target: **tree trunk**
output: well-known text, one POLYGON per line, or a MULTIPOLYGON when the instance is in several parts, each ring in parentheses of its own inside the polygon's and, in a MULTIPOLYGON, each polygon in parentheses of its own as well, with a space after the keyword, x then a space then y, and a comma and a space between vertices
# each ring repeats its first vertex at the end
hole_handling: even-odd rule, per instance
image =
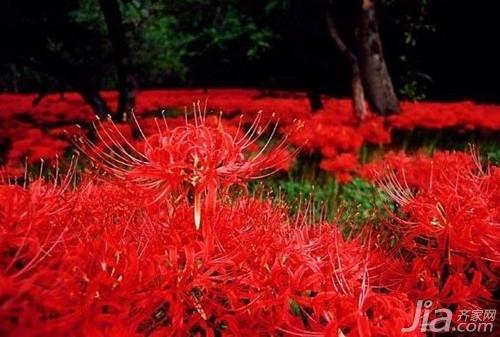
POLYGON ((353 109, 356 115, 360 120, 364 119, 367 113, 364 92, 363 84, 362 83, 361 76, 359 68, 359 64, 357 62, 351 65, 351 87, 352 97, 353 109))
POLYGON ((105 118, 111 114, 109 107, 105 101, 97 90, 80 88, 79 92, 86 103, 90 105, 94 112, 101 118, 105 118))
POLYGON ((319 110, 323 109, 323 105, 320 92, 318 90, 314 89, 309 89, 311 90, 308 90, 307 94, 312 112, 315 112, 319 110))
POLYGON ((332 17, 328 10, 326 10, 326 21, 330 35, 349 64, 351 69, 351 89, 353 109, 357 117, 362 120, 367 115, 363 85, 361 78, 361 75, 358 60, 355 54, 349 49, 340 36, 337 30, 332 17))
POLYGON ((115 115, 115 119, 121 119, 122 114, 126 114, 131 111, 135 105, 136 87, 136 83, 132 69, 132 61, 131 52, 126 37, 122 17, 118 0, 98 0, 105 19, 114 55, 117 72, 118 88, 119 94, 117 111, 115 115))
POLYGON ((399 102, 394 90, 392 82, 385 61, 375 13, 375 9, 374 0, 361 0, 361 5, 356 23, 355 36, 357 47, 357 57, 363 83, 364 91, 370 104, 375 111, 384 115, 399 112, 399 102))
POLYGON ((13 64, 10 64, 10 68, 12 76, 12 82, 13 92, 17 94, 18 92, 19 94, 18 77, 18 72, 15 64, 11 63, 13 64))

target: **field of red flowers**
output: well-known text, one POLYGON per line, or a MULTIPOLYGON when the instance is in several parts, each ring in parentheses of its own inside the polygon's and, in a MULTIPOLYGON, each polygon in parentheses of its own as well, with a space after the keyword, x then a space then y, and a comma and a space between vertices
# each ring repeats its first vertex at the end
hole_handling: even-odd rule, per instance
MULTIPOLYGON (((264 122, 278 118, 281 134, 294 129, 297 122, 303 124, 303 128, 289 137, 289 142, 296 146, 302 146, 305 153, 319 152, 324 159, 321 164, 322 168, 336 174, 338 179, 349 180, 352 172, 356 170, 358 161, 357 155, 363 144, 382 145, 391 143, 391 134, 396 130, 408 131, 417 129, 436 130, 451 129, 461 132, 476 130, 489 133, 500 133, 500 107, 495 105, 475 104, 471 102, 445 103, 422 103, 402 102, 402 114, 386 118, 370 116, 360 123, 352 112, 350 99, 323 98, 323 109, 314 113, 310 111, 309 101, 304 93, 277 92, 263 92, 256 90, 230 89, 213 89, 209 90, 157 90, 143 91, 138 94, 135 114, 141 119, 141 126, 150 133, 156 130, 153 114, 162 110, 179 111, 178 118, 170 118, 170 124, 177 125, 184 123, 184 111, 195 99, 208 100, 208 110, 216 115, 221 111, 227 123, 235 127, 250 124, 259 112, 264 122)), ((92 129, 87 126, 96 119, 91 110, 76 93, 50 94, 36 106, 32 106, 36 95, 0 94, 0 149, 3 154, 0 158, 6 175, 21 175, 26 158, 30 163, 36 163, 42 158, 49 160, 63 156, 71 146, 66 134, 85 134, 92 129), (88 127, 79 128, 76 124, 88 127)), ((104 92, 103 95, 111 107, 116 101, 116 92, 104 92)), ((133 132, 130 125, 119 125, 121 131, 129 135, 133 132)))
MULTIPOLYGON (((411 154, 393 147, 394 132, 418 129, 452 130, 458 134, 472 130, 491 135, 500 131, 500 107, 470 103, 403 103, 403 114, 385 118, 372 115, 359 122, 352 113, 349 100, 324 98, 324 109, 311 113, 305 94, 276 92, 264 95, 256 90, 191 90, 147 91, 138 95, 137 111, 128 124, 96 120, 76 94, 52 95, 33 108, 33 95, 0 95, 0 146, 3 150, 0 191, 0 336, 325 336, 329 337, 404 336, 433 336, 438 332, 492 336, 499 332, 497 314, 500 286, 500 169, 474 151, 458 152, 436 150, 432 155, 421 152, 411 154), (264 185, 275 173, 291 171, 317 157, 318 170, 344 184, 359 176, 388 196, 387 215, 347 229, 345 223, 315 215, 314 205, 306 202, 294 208, 264 185), (360 161, 360 150, 368 145, 384 149, 368 163, 360 161), (194 98, 204 99, 182 111, 194 98), (256 189, 253 180, 265 182, 256 189)), ((111 102, 115 93, 104 93, 111 102)))

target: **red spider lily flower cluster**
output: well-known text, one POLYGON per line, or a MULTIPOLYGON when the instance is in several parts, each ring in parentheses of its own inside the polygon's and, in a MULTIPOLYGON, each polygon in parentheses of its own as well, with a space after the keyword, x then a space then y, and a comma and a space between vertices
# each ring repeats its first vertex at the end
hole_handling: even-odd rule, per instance
MULTIPOLYGON (((325 160, 322 166, 342 181, 347 181, 359 167, 346 158, 354 156, 363 144, 388 144, 391 139, 391 131, 395 129, 410 130, 416 128, 433 129, 452 128, 460 130, 473 130, 500 131, 500 114, 498 106, 478 104, 471 102, 443 103, 423 103, 401 102, 402 113, 388 118, 370 116, 360 123, 352 111, 350 100, 323 97, 323 108, 315 113, 311 113, 307 95, 303 93, 275 92, 263 93, 257 90, 229 89, 211 89, 207 91, 199 90, 147 90, 138 93, 136 112, 145 130, 149 126, 154 134, 156 127, 154 119, 141 117, 146 113, 163 109, 184 109, 186 102, 191 101, 193 97, 208 97, 210 110, 223 111, 230 124, 236 129, 240 123, 251 124, 256 117, 254 112, 262 110, 266 113, 261 116, 264 123, 271 119, 274 112, 280 119, 281 130, 287 130, 294 127, 294 121, 299 120, 304 122, 304 130, 289 139, 293 145, 302 146, 307 141, 307 149, 321 153, 325 160), (238 114, 244 114, 244 118, 239 118, 238 114)), ((31 105, 36 96, 32 94, 24 95, 0 94, 0 148, 6 148, 8 155, 2 161, 6 168, 5 172, 18 172, 23 164, 27 155, 34 162, 42 158, 50 160, 64 154, 70 144, 60 134, 61 129, 73 128, 74 123, 90 123, 93 119, 93 113, 77 93, 49 94, 36 106, 31 105), (31 135, 24 131, 36 128, 38 135, 31 135)), ((116 92, 102 92, 103 97, 113 109, 117 96, 116 92)), ((183 125, 183 118, 170 118, 169 125, 183 125)))
POLYGON ((354 118, 343 121, 335 114, 326 110, 318 113, 303 122, 304 126, 303 131, 294 135, 290 140, 291 143, 296 145, 305 144, 304 148, 310 152, 319 152, 322 156, 322 160, 319 166, 324 170, 333 173, 339 181, 344 182, 351 180, 352 174, 357 170, 359 165, 357 155, 361 147, 366 143, 378 144, 378 145, 390 143, 391 137, 390 132, 385 129, 382 117, 369 116, 359 125, 354 118))
POLYGON ((54 160, 58 156, 62 156, 69 145, 68 140, 56 129, 47 132, 39 128, 35 127, 23 122, 10 121, 8 126, 6 125, 5 130, 2 134, 4 138, 4 144, 10 149, 6 154, 6 162, 11 163, 22 163, 27 159, 29 163, 33 163, 37 162, 42 158, 48 161, 54 160))
POLYGON ((423 128, 428 129, 458 128, 464 130, 472 130, 476 129, 497 131, 500 130, 500 116, 497 105, 479 104, 469 101, 464 102, 444 103, 431 102, 427 103, 416 103, 404 102, 402 105, 403 113, 389 118, 390 123, 394 128, 405 129, 423 128))
POLYGON ((192 193, 194 200, 194 211, 195 225, 198 230, 201 225, 201 204, 204 197, 207 209, 215 210, 218 190, 222 188, 227 190, 235 184, 242 185, 248 180, 262 178, 281 169, 287 169, 290 162, 291 155, 286 148, 286 138, 271 149, 267 149, 278 126, 275 126, 265 144, 252 155, 248 154, 248 150, 268 128, 269 124, 261 126, 260 113, 246 132, 239 127, 234 134, 226 131, 220 118, 216 126, 211 126, 207 123, 205 113, 195 104, 194 123, 186 121, 184 125, 170 129, 166 120, 156 121, 157 131, 147 138, 138 124, 139 132, 143 135, 142 150, 131 144, 128 139, 113 122, 106 126, 101 123, 96 130, 97 136, 103 145, 97 146, 87 138, 80 138, 80 147, 94 162, 119 179, 155 192, 158 200, 163 198, 178 199, 192 193))
POLYGON ((401 289, 413 298, 432 299, 435 306, 439 308, 450 308, 457 312, 463 309, 470 310, 494 304, 494 293, 499 289, 500 253, 500 171, 497 167, 484 167, 476 155, 461 153, 438 152, 431 158, 424 156, 408 157, 403 154, 389 154, 384 162, 373 164, 370 168, 371 176, 378 178, 387 192, 400 205, 400 215, 396 216, 390 225, 391 231, 400 237, 400 249, 406 256, 410 255, 404 275, 398 276, 407 279, 401 285, 401 289))
MULTIPOLYGON (((193 225, 190 203, 186 200, 180 202, 170 211, 166 200, 154 200, 155 196, 132 183, 118 183, 114 179, 96 182, 89 177, 79 184, 73 185, 71 175, 57 181, 37 180, 26 186, 2 185, 0 189, 0 280, 2 292, 0 299, 0 333, 4 336, 247 336, 255 335, 402 336, 401 328, 409 326, 413 319, 414 302, 402 291, 382 289, 386 278, 385 271, 393 262, 364 238, 345 240, 333 224, 308 224, 290 217, 284 205, 247 197, 229 201, 218 200, 215 213, 204 210, 204 226, 211 228, 212 236, 202 238, 193 225)), ((420 336, 418 331, 408 335, 420 336)))
MULTIPOLYGON (((454 309, 485 307, 498 289, 499 261, 499 212, 500 172, 496 167, 483 168, 474 157, 464 154, 438 153, 432 158, 392 154, 385 159, 389 169, 374 174, 400 206, 400 212, 385 226, 379 225, 346 240, 335 224, 309 223, 307 215, 290 216, 286 205, 231 191, 230 186, 237 184, 245 187, 248 181, 281 168, 289 159, 284 142, 274 145, 270 139, 260 148, 256 141, 265 128, 259 128, 259 116, 247 131, 233 125, 226 128, 221 121, 197 113, 194 122, 157 121, 144 127, 152 132, 139 140, 129 139, 136 131, 128 126, 104 122, 96 126, 95 142, 82 137, 80 146, 105 173, 103 177, 93 172, 74 179, 75 163, 71 163, 68 175, 61 175, 56 165, 53 180, 33 179, 25 172, 22 186, 3 183, 0 190, 0 336, 214 336, 423 336, 419 329, 406 334, 400 330, 413 324, 416 300, 432 299, 435 305, 454 309), (387 230, 399 239, 396 247, 387 245, 384 238, 387 230), (206 207, 200 207, 204 197, 206 207)), ((339 156, 324 160, 323 165, 332 170, 348 170, 356 164, 348 145, 339 156)))

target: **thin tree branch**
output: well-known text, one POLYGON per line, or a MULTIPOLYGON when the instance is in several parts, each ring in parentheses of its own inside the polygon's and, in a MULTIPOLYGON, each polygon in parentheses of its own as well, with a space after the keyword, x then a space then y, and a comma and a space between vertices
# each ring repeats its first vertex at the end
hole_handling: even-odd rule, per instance
POLYGON ((367 114, 364 92, 358 60, 356 56, 346 45, 337 30, 331 13, 327 10, 325 13, 325 19, 330 35, 343 55, 351 66, 351 89, 353 109, 355 114, 362 121, 367 114))
POLYGON ((331 13, 327 10, 325 14, 325 18, 329 33, 331 37, 334 41, 341 52, 350 64, 357 63, 357 58, 353 52, 346 45, 338 32, 331 13))

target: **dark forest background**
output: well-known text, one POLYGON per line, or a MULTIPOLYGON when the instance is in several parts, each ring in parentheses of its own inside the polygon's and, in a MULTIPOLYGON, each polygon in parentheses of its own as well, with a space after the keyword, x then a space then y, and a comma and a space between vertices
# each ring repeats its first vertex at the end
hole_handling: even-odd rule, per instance
MULTIPOLYGON (((173 0, 124 0, 115 2, 120 6, 124 32, 130 53, 136 84, 139 89, 174 87, 250 87, 303 90, 340 96, 350 96, 349 70, 346 61, 331 38, 321 12, 314 0, 235 1, 173 0)), ((450 100, 472 99, 477 101, 500 102, 498 81, 500 73, 500 55, 497 44, 499 32, 495 1, 411 0, 377 1, 377 16, 386 62, 399 98, 411 99, 450 100)), ((108 0, 53 1, 3 0, 0 18, 1 43, 0 56, 0 90, 10 92, 50 92, 75 89, 75 78, 99 89, 108 89, 117 87, 116 64, 102 8, 108 0)), ((332 2, 328 5, 339 31, 348 45, 353 44, 351 0, 332 2)))

